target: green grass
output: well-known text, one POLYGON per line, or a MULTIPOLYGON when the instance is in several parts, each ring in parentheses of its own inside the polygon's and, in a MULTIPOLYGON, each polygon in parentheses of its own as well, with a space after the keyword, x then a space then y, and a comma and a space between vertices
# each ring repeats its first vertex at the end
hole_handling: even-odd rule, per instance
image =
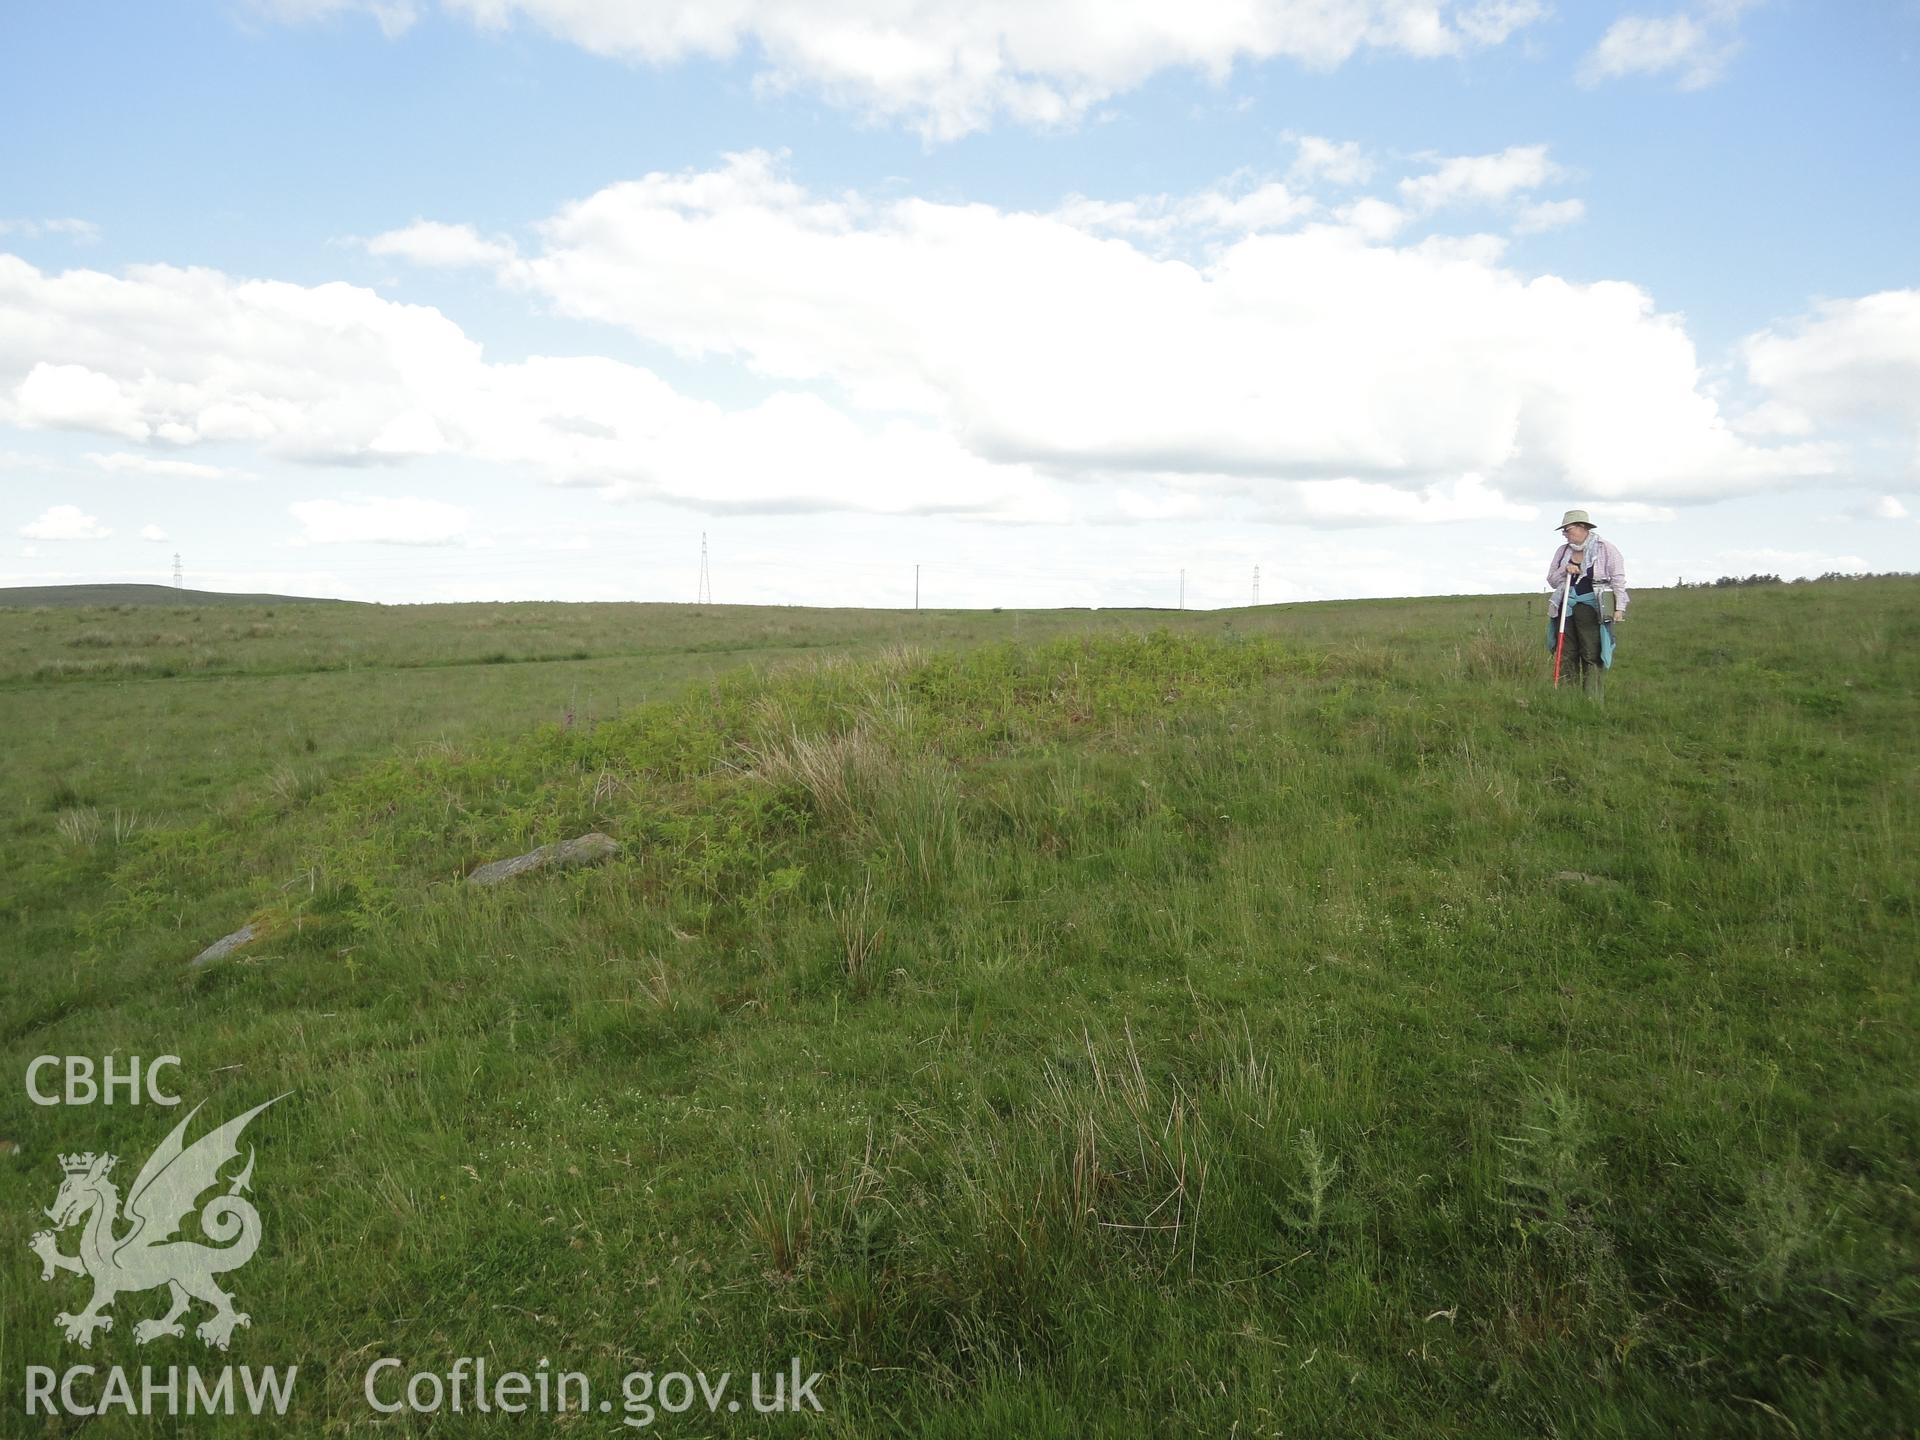
MULTIPOLYGON (((3 657, 7 819, 5 1065, 39 1054, 181 1054, 187 1097, 223 1117, 291 1089, 254 1127, 266 1244, 232 1282, 256 1317, 227 1360, 302 1367, 295 1433, 515 1434, 537 1419, 376 1420, 359 1396, 370 1356, 442 1371, 459 1355, 586 1370, 609 1395, 628 1369, 821 1369, 822 1435, 1902 1435, 1920 1425, 1914 972, 1916 582, 1892 580, 1638 597, 1603 709, 1547 686, 1541 601, 1507 597, 1166 613, 901 613, 566 605, 207 613, 225 661, 150 679, 41 671, 48 659, 170 649, 69 640, 185 629, 177 616, 39 612, 3 657), (623 842, 611 864, 474 893, 459 880, 474 864, 593 827, 623 842), (251 916, 272 938, 203 971, 185 960, 251 916)), ((172 1120, 150 1109, 37 1110, 14 1088, 0 1102, 1 1365, 13 1422, 24 1365, 220 1363, 181 1342, 131 1343, 153 1295, 123 1297, 120 1328, 80 1353, 50 1323, 84 1296, 75 1276, 45 1286, 25 1245, 57 1183, 56 1149, 114 1149, 135 1166, 172 1120)), ((661 1416, 681 1433, 798 1432, 798 1420, 661 1416)), ((183 1421, 177 1434, 268 1433, 183 1421)))

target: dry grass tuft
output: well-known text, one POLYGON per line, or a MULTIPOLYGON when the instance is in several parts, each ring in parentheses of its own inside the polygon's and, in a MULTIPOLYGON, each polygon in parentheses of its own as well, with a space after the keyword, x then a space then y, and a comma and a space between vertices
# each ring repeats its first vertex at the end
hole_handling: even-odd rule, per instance
POLYGON ((876 780, 899 769, 891 754, 863 727, 845 732, 822 736, 801 736, 796 730, 767 748, 748 747, 750 772, 777 786, 795 786, 806 793, 823 820, 847 819, 859 812, 860 798, 876 780))
POLYGON ((99 812, 93 806, 66 809, 58 815, 55 822, 57 832, 67 843, 78 848, 92 849, 97 843, 102 832, 102 824, 99 812))

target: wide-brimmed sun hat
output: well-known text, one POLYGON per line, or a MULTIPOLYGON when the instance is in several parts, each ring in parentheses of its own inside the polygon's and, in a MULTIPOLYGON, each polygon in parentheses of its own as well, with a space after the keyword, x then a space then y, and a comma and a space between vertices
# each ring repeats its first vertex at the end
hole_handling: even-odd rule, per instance
POLYGON ((1586 526, 1590 529, 1596 528, 1591 520, 1587 511, 1583 509, 1569 509, 1564 515, 1557 529, 1563 530, 1574 523, 1586 526))

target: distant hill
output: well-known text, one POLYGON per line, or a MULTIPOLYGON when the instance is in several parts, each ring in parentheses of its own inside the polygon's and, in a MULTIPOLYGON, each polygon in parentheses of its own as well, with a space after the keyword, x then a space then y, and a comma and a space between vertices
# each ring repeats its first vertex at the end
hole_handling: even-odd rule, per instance
POLYGON ((53 586, 0 587, 0 606, 45 606, 72 607, 124 605, 250 605, 292 603, 349 604, 362 603, 335 599, 268 594, 238 594, 176 588, 159 584, 90 584, 53 586))

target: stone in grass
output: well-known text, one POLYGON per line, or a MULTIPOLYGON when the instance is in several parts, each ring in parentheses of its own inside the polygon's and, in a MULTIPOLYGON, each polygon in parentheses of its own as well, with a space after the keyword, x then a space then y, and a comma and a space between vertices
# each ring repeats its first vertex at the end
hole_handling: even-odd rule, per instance
POLYGON ((250 922, 238 930, 214 942, 197 955, 190 963, 192 967, 199 967, 220 959, 238 950, 258 938, 258 927, 250 922))
POLYGON ((1611 885, 1616 883, 1609 878, 1572 870, 1560 870, 1552 877, 1556 882, 1592 885, 1611 885))
POLYGON ((492 885, 533 870, 544 868, 568 868, 595 863, 610 857, 619 850, 618 842, 600 832, 590 832, 574 839, 545 845, 522 855, 482 865, 467 876, 467 883, 476 886, 492 885))

